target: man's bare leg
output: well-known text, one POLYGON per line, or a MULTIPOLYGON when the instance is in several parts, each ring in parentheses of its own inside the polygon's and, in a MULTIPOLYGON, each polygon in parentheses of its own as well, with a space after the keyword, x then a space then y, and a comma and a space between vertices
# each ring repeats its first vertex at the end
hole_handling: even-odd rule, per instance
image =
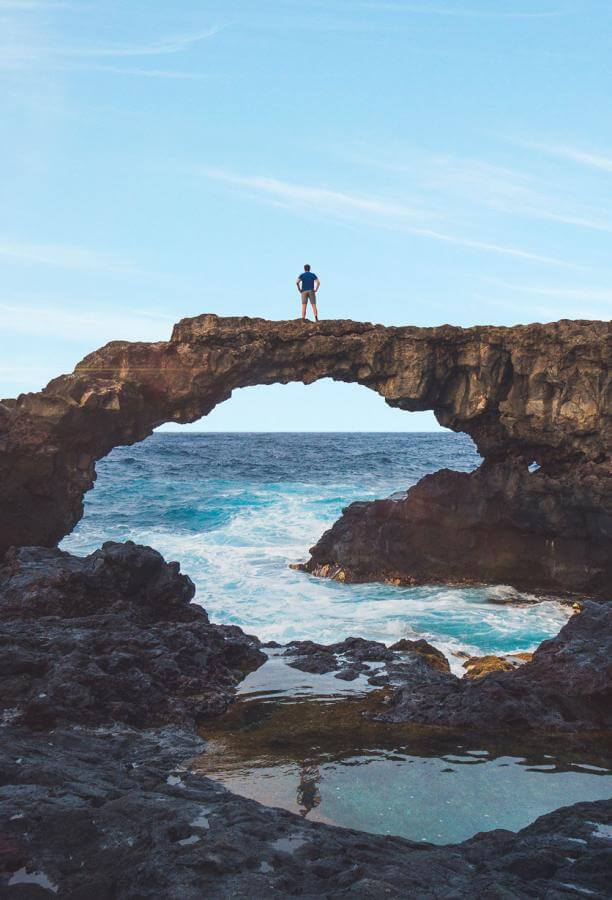
POLYGON ((318 322, 318 314, 316 301, 311 300, 311 305, 315 319, 316 322, 318 322))
POLYGON ((307 305, 307 301, 302 301, 302 315, 301 317, 303 321, 304 321, 306 317, 307 305))

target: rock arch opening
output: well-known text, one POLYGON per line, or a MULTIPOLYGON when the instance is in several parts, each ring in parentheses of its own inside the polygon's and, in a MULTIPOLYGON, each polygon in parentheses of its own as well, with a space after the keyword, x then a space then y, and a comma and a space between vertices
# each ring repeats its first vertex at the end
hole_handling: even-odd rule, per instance
POLYGON ((43 391, 0 404, 0 461, 2 516, 0 552, 12 545, 55 545, 81 519, 83 497, 95 479, 95 463, 116 446, 136 443, 164 422, 194 422, 243 386, 301 381, 306 384, 325 378, 360 384, 380 394, 390 406, 412 411, 433 410, 440 424, 471 436, 485 461, 473 475, 439 472, 415 487, 403 505, 395 504, 380 537, 368 541, 380 560, 375 569, 349 565, 364 533, 380 518, 380 507, 363 508, 324 545, 312 566, 333 563, 351 569, 355 579, 393 576, 420 581, 501 581, 508 572, 515 584, 533 589, 600 592, 610 587, 610 345, 602 337, 602 322, 564 322, 508 328, 392 328, 348 321, 311 324, 202 316, 179 322, 169 341, 149 344, 112 342, 84 359, 71 374, 54 379, 43 391), (535 460, 541 470, 530 475, 527 465, 535 460))
MULTIPOLYGON (((196 585, 196 599, 216 623, 234 624, 264 640, 286 641, 306 638, 327 643, 355 634, 390 643, 412 634, 436 641, 447 652, 471 647, 472 652, 509 652, 530 647, 555 633, 565 620, 564 610, 556 607, 543 617, 533 608, 510 609, 489 603, 490 596, 502 600, 511 593, 507 588, 415 587, 370 583, 347 585, 336 579, 311 578, 290 566, 308 557, 308 550, 352 502, 367 503, 390 494, 401 495, 423 475, 453 461, 468 472, 480 462, 468 436, 449 433, 196 433, 184 431, 158 432, 135 445, 116 448, 99 464, 97 486, 87 495, 85 516, 60 547, 79 556, 91 553, 106 540, 134 542, 155 547, 167 560, 177 560, 196 585), (483 627, 483 608, 488 620, 483 627)), ((344 386, 332 385, 332 392, 342 396, 344 386)))

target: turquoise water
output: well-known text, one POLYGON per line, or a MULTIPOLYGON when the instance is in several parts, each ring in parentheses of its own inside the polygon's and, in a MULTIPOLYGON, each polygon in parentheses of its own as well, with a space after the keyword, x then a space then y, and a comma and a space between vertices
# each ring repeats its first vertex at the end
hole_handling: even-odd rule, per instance
POLYGON ((288 666, 281 650, 269 650, 269 660, 242 682, 237 700, 224 716, 200 727, 207 744, 205 753, 190 765, 234 792, 271 806, 280 807, 308 818, 374 833, 400 835, 413 840, 442 844, 462 841, 478 832, 498 828, 518 830, 545 813, 576 802, 609 798, 611 793, 610 740, 591 739, 578 735, 519 734, 510 729, 502 736, 485 738, 470 733, 456 734, 378 722, 362 715, 367 693, 372 691, 364 675, 353 682, 341 682, 332 675, 307 674, 288 666))
POLYGON ((447 652, 462 649, 475 654, 529 650, 559 631, 569 613, 553 601, 522 608, 499 607, 487 602, 487 596, 504 591, 503 587, 468 589, 441 587, 398 588, 386 585, 343 585, 289 570, 289 564, 307 558, 308 550, 351 501, 387 496, 411 486, 425 474, 446 467, 469 472, 480 460, 468 436, 448 433, 414 434, 230 434, 158 433, 138 445, 118 448, 98 464, 97 487, 87 495, 85 517, 61 546, 75 553, 89 553, 106 540, 133 540, 156 547, 168 559, 176 559, 197 585, 197 598, 214 621, 237 624, 265 640, 287 641, 298 637, 330 642, 352 635, 392 642, 405 635, 421 634, 447 652))

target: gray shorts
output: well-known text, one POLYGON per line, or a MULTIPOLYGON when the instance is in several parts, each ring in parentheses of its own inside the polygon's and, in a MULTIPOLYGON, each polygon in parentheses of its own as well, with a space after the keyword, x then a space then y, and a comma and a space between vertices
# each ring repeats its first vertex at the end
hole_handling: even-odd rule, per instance
POLYGON ((316 292, 313 290, 308 290, 304 291, 301 291, 301 296, 302 304, 306 304, 310 300, 311 304, 316 304, 316 292))

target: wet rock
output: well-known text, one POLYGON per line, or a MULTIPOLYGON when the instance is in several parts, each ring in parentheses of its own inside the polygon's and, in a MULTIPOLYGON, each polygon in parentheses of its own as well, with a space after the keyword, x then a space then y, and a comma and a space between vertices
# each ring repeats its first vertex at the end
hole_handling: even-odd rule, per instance
POLYGON ((404 638, 389 647, 390 651, 406 652, 418 654, 420 656, 434 668, 442 672, 450 672, 450 665, 445 655, 439 650, 424 639, 411 640, 404 638))
POLYGON ((542 643, 534 653, 531 660, 510 671, 492 671, 484 677, 470 680, 436 672, 434 678, 423 669, 414 668, 405 683, 396 690, 387 707, 379 716, 384 720, 446 726, 480 733, 513 730, 569 731, 612 730, 612 604, 585 602, 583 611, 570 619, 557 637, 542 643))
POLYGON ((168 563, 152 548, 110 542, 84 559, 58 550, 35 548, 12 549, 0 571, 0 709, 8 710, 34 728, 47 729, 59 723, 96 724, 113 721, 145 727, 170 722, 189 723, 223 711, 231 700, 238 680, 266 661, 256 638, 248 637, 238 627, 211 625, 204 610, 190 601, 195 591, 192 581, 180 572, 178 563, 168 563))
POLYGON ((496 605, 521 607, 536 604, 539 602, 539 598, 517 594, 500 594, 496 595, 491 595, 486 597, 486 602, 496 605))
POLYGON ((287 663, 291 667, 308 673, 317 674, 324 674, 335 671, 339 668, 339 663, 333 654, 322 652, 313 652, 307 655, 299 656, 287 663))
POLYGON ((612 824, 612 801, 582 803, 547 814, 517 833, 499 829, 451 846, 437 846, 328 826, 232 794, 206 777, 191 772, 184 762, 201 751, 204 743, 192 733, 174 727, 142 732, 129 728, 61 728, 42 738, 25 728, 5 728, 0 751, 2 859, 0 891, 3 897, 140 898, 178 897, 193 900, 205 897, 283 898, 296 895, 307 898, 377 897, 398 898, 549 897, 584 896, 607 897, 612 874, 609 839, 603 835, 612 824), (38 885, 19 883, 19 872, 38 876, 38 885))
POLYGON ((491 672, 498 671, 511 671, 521 665, 531 660, 534 655, 531 653, 518 653, 500 656, 492 655, 486 655, 482 657, 470 657, 462 664, 466 671, 465 678, 470 679, 475 679, 483 677, 491 672))
POLYGON ((379 687, 385 686, 389 684, 391 680, 389 675, 384 673, 377 673, 367 678, 368 684, 374 686, 379 687))
POLYGON ((367 662, 389 661, 394 658, 394 653, 381 642, 371 641, 357 637, 349 637, 342 641, 328 645, 324 645, 311 641, 293 641, 288 644, 283 656, 294 657, 288 665, 306 672, 318 674, 325 674, 341 668, 349 668, 359 673, 368 669, 367 662))
POLYGON ((311 654, 329 652, 327 646, 314 642, 310 640, 300 641, 295 640, 288 643, 282 656, 305 656, 311 654))
MULTIPOLYGON (((429 583, 477 584, 505 583, 527 592, 587 595, 608 599, 612 594, 612 555, 609 548, 612 531, 612 479, 608 462, 572 464, 531 473, 523 459, 486 462, 472 474, 445 470, 426 476, 399 501, 381 500, 353 503, 311 549, 305 571, 324 578, 340 567, 347 583, 382 581, 413 585, 429 583)), ((530 603, 529 598, 520 597, 520 605, 530 603)), ((492 596, 490 602, 507 602, 492 596)))
POLYGON ((384 661, 393 659, 393 653, 385 644, 380 642, 367 640, 359 637, 349 637, 342 641, 328 646, 327 650, 336 654, 340 654, 352 660, 362 661, 384 661))
POLYGON ((352 681, 359 677, 360 671, 355 668, 349 666, 340 670, 340 671, 336 673, 335 677, 342 680, 348 681, 352 681))

